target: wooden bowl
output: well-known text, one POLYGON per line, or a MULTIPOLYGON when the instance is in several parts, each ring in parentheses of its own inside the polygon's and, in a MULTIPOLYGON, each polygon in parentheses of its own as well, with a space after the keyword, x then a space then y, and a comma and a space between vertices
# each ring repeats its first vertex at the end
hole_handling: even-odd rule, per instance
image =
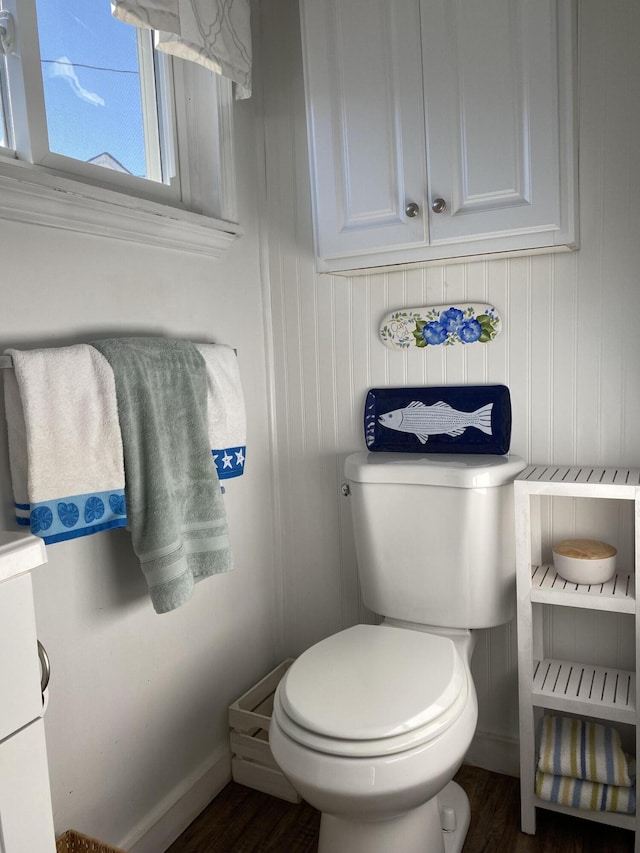
POLYGON ((615 573, 617 549, 609 544, 600 541, 585 539, 564 540, 553 547, 554 566, 559 575, 566 580, 579 584, 596 584, 605 582, 611 579, 615 573))

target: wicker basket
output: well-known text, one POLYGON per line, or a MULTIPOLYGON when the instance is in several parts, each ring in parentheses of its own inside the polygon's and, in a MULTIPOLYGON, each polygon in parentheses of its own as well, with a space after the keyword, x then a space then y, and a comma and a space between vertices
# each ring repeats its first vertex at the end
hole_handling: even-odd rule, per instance
POLYGON ((56 839, 56 849, 57 853, 126 853, 121 849, 92 838, 81 834, 73 830, 69 830, 56 839))

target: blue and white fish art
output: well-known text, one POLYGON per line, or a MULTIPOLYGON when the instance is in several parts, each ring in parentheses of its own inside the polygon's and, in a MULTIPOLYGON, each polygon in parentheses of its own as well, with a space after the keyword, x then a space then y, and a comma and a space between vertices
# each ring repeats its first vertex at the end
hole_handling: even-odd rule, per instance
POLYGON ((402 432, 413 433, 423 445, 428 441, 429 436, 442 434, 454 437, 462 435, 468 427, 473 427, 488 435, 492 435, 491 419, 493 403, 489 403, 473 412, 458 411, 442 400, 429 406, 417 400, 408 404, 405 408, 397 409, 379 416, 378 421, 384 427, 402 432))

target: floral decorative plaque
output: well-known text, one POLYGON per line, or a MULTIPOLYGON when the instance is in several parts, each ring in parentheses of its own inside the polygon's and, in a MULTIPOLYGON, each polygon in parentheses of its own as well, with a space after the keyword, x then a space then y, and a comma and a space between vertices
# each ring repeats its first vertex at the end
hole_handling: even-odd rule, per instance
POLYGON ((380 337, 384 344, 393 349, 423 348, 435 346, 448 346, 459 344, 486 343, 495 339, 501 330, 501 319, 495 307, 489 304, 462 303, 458 304, 399 309, 385 316, 380 325, 380 337))

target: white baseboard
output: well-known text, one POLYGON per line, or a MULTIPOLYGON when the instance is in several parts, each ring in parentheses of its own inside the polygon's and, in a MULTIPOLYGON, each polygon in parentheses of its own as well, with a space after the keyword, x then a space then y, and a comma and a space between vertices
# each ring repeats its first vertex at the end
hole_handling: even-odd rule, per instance
POLYGON ((131 853, 163 853, 221 790, 231 779, 231 763, 229 745, 223 745, 188 777, 183 780, 139 822, 118 845, 131 853))
POLYGON ((485 732, 477 731, 463 762, 490 771, 517 777, 519 776, 519 744, 516 739, 485 732))
MULTIPOLYGON (((231 763, 229 747, 225 743, 201 766, 172 790, 164 799, 131 830, 118 846, 132 853, 163 853, 179 836, 231 779, 231 763)), ((517 740, 485 732, 477 731, 463 762, 491 771, 513 776, 519 776, 519 749, 517 740)))

